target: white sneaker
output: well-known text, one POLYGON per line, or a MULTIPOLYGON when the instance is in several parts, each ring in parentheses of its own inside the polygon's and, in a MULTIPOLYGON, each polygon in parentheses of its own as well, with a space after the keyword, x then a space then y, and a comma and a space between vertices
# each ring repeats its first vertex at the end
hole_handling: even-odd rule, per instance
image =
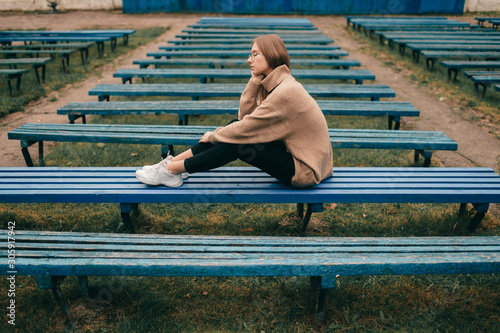
MULTIPOLYGON (((147 169, 158 167, 158 165, 165 162, 167 163, 171 161, 173 157, 172 155, 168 155, 165 159, 161 160, 159 163, 152 165, 146 165, 141 168, 144 170, 149 170, 147 169)), ((188 178, 189 176, 190 175, 186 172, 182 173, 182 178, 183 180, 188 178)))
POLYGON ((168 169, 166 164, 160 162, 150 168, 146 169, 136 170, 136 178, 143 183, 150 185, 159 185, 161 184, 170 187, 178 187, 183 184, 182 175, 180 174, 172 174, 168 169))

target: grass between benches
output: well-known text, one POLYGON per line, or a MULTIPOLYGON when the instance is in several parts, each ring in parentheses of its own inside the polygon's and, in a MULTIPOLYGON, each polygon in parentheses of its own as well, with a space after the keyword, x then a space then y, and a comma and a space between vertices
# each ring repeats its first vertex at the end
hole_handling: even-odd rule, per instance
MULTIPOLYGON (((72 55, 69 68, 67 72, 63 72, 59 56, 47 64, 45 84, 39 85, 33 72, 29 66, 31 72, 23 75, 21 92, 17 93, 13 88, 14 97, 10 97, 7 82, 4 77, 0 77, 0 118, 10 113, 24 110, 25 105, 31 101, 36 100, 62 88, 69 84, 76 82, 85 80, 90 75, 94 75, 98 74, 102 66, 113 61, 117 56, 125 54, 136 48, 149 42, 165 32, 167 28, 161 27, 156 28, 138 29, 135 34, 130 37, 128 45, 124 45, 120 40, 117 44, 117 47, 114 52, 110 52, 109 45, 106 45, 104 57, 99 59, 96 46, 89 48, 89 53, 88 62, 82 66, 80 56, 78 52, 72 55)), ((56 94, 51 100, 57 100, 56 94)))
MULTIPOLYGON (((247 277, 192 278, 186 277, 90 277, 89 282, 90 299, 78 295, 75 278, 68 278, 62 285, 78 327, 89 330, 132 331, 204 332, 217 330, 228 331, 312 331, 399 330, 418 331, 451 329, 457 332, 500 330, 500 324, 494 319, 499 309, 494 300, 500 297, 497 275, 414 276, 340 277, 337 290, 329 294, 324 323, 316 323, 314 319, 315 293, 309 288, 309 278, 247 277)), ((295 216, 295 204, 149 204, 141 206, 141 215, 135 217, 136 233, 219 235, 302 236, 300 219, 295 216)), ((457 204, 342 204, 326 203, 322 214, 313 214, 306 236, 453 236, 470 235, 466 227, 473 212, 461 219, 456 218, 457 204)), ((0 220, 6 230, 8 221, 16 221, 16 229, 97 232, 116 232, 121 222, 119 206, 112 204, 0 204, 0 220)), ((160 147, 110 144, 59 143, 55 145, 46 157, 46 164, 54 166, 114 166, 141 165, 158 161, 160 147)), ((37 314, 19 309, 19 321, 26 331, 63 329, 64 323, 60 309, 47 291, 37 290, 36 278, 18 277, 17 301, 37 309, 37 314)), ((334 165, 339 166, 412 166, 411 151, 382 151, 343 149, 334 151, 334 165)), ((363 117, 327 116, 329 127, 386 129, 387 117, 363 117)), ((156 116, 119 116, 91 117, 91 123, 134 123, 177 124, 176 115, 156 116)), ((474 236, 499 235, 500 219, 488 213, 474 236)), ((191 116, 190 123, 194 125, 215 125, 229 122, 234 116, 227 115, 191 116)), ((7 291, 2 284, 0 293, 7 296, 7 291)), ((244 165, 236 162, 230 165, 244 165)))

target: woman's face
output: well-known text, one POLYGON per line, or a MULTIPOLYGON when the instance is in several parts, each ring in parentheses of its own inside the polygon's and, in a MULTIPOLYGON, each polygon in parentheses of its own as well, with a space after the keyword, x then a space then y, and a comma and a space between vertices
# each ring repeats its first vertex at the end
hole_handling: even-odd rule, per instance
POLYGON ((254 43, 251 50, 251 54, 248 59, 247 61, 250 65, 251 70, 253 75, 258 76, 256 75, 261 75, 263 74, 265 76, 269 75, 272 71, 266 59, 259 49, 257 45, 254 43))

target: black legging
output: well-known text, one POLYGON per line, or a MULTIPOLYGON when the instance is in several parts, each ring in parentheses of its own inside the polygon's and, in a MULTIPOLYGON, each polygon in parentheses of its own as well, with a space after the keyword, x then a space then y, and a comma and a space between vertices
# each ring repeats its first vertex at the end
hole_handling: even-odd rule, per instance
POLYGON ((191 149, 194 156, 187 158, 184 162, 185 169, 189 173, 205 171, 219 167, 238 159, 258 168, 286 184, 291 185, 291 180, 295 173, 295 169, 293 157, 286 149, 285 144, 279 141, 255 144, 240 144, 218 143, 214 144, 208 143, 200 143, 195 145, 191 149))

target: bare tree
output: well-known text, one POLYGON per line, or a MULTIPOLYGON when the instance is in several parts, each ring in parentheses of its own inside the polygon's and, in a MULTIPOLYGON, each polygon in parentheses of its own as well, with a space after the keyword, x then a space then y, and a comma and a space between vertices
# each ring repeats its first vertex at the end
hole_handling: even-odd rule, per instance
POLYGON ((48 5, 51 9, 52 7, 53 12, 56 12, 57 10, 57 6, 59 5, 60 1, 61 0, 47 0, 48 5))

